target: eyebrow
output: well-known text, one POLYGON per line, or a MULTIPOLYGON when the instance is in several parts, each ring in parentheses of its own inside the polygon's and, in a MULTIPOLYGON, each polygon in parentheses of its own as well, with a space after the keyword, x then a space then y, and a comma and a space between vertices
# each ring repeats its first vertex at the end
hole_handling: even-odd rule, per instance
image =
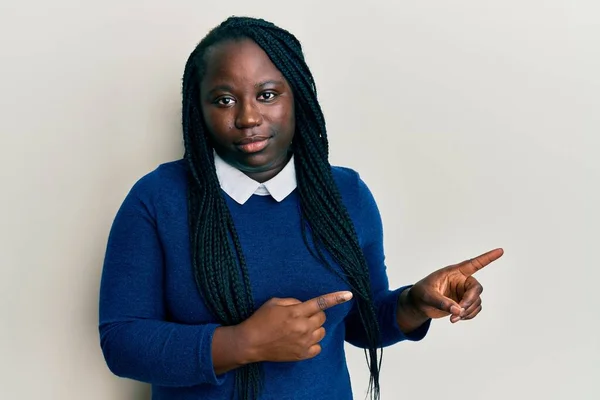
MULTIPOLYGON (((234 90, 233 89, 230 85, 226 84, 220 84, 208 90, 208 94, 211 95, 215 92, 220 91, 231 92, 234 90)), ((269 85, 284 85, 284 82, 281 80, 271 79, 273 80, 268 80, 257 83, 253 86, 256 88, 260 88, 269 85)))
POLYGON ((259 88, 270 84, 273 85, 283 85, 284 83, 283 81, 279 80, 268 80, 266 81, 260 82, 255 85, 256 88, 259 88))
POLYGON ((209 95, 215 92, 220 91, 224 91, 229 92, 233 91, 232 87, 226 84, 220 84, 210 89, 208 93, 209 95))

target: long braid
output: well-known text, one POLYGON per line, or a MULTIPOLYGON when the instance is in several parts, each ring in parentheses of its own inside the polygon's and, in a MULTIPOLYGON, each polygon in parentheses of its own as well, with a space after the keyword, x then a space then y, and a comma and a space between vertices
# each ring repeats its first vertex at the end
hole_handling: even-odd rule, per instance
MULTIPOLYGON (((205 303, 216 319, 224 325, 236 325, 250 317, 254 311, 252 290, 245 259, 233 220, 221 193, 214 165, 213 151, 209 143, 199 101, 201 80, 205 71, 205 54, 208 48, 225 40, 251 39, 261 47, 290 84, 295 101, 296 133, 293 140, 303 238, 310 252, 322 262, 325 267, 338 274, 352 289, 356 296, 357 309, 368 339, 367 363, 370 370, 369 391, 373 399, 380 399, 379 379, 381 338, 370 286, 368 267, 354 227, 334 180, 329 162, 329 148, 324 117, 317 99, 317 89, 312 75, 305 61, 300 42, 290 33, 262 19, 231 17, 215 28, 202 40, 188 59, 183 78, 183 107, 182 118, 185 153, 189 171, 188 198, 188 214, 193 269, 198 289, 205 303), (342 268, 335 269, 329 259, 342 268)), ((236 369, 236 392, 242 400, 256 399, 260 393, 262 381, 261 371, 257 363, 236 369)))

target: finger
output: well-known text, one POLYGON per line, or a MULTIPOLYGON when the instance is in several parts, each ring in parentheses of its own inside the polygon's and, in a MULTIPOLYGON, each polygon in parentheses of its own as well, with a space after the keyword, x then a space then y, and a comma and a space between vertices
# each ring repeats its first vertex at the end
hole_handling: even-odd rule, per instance
POLYGON ((291 306, 303 303, 300 300, 292 298, 273 298, 269 301, 276 305, 283 306, 291 306))
POLYGON ((478 298, 471 306, 462 312, 460 318, 455 315, 450 316, 450 322, 455 323, 461 320, 466 319, 470 319, 474 317, 480 310, 481 312, 481 298, 478 298))
POLYGON ((453 300, 433 290, 428 290, 423 294, 422 299, 425 304, 426 305, 453 315, 459 317, 463 309, 453 300))
POLYGON ((301 315, 309 317, 319 312, 324 311, 336 305, 344 303, 348 301, 352 298, 352 293, 348 291, 341 291, 320 296, 296 305, 293 307, 297 307, 301 315))
POLYGON ((502 256, 504 252, 502 248, 498 248, 483 254, 475 258, 468 260, 464 261, 457 266, 460 271, 466 276, 470 276, 483 268, 492 262, 496 260, 502 256))
POLYGON ((311 327, 315 329, 319 328, 320 327, 325 323, 326 319, 326 313, 321 311, 309 317, 309 322, 311 327))
POLYGON ((319 344, 315 344, 308 349, 307 354, 307 358, 313 358, 320 354, 322 349, 320 345, 319 344))
POLYGON ((483 291, 482 285, 473 277, 469 276, 464 283, 464 293, 459 304, 462 308, 466 309, 470 307, 480 296, 483 291))
POLYGON ((321 342, 324 338, 326 336, 326 332, 325 328, 321 327, 320 328, 314 331, 313 334, 313 339, 315 344, 321 342))
POLYGON ((464 319, 468 316, 472 314, 476 309, 482 305, 482 300, 483 299, 479 298, 472 303, 468 308, 466 308, 462 316, 462 319, 464 319))
POLYGON ((461 319, 465 320, 469 320, 474 318, 480 313, 482 309, 482 305, 480 305, 477 307, 464 317, 461 319))
POLYGON ((475 317, 482 309, 481 301, 479 301, 474 304, 468 309, 464 312, 462 317, 451 316, 450 320, 453 324, 461 320, 469 320, 475 317))

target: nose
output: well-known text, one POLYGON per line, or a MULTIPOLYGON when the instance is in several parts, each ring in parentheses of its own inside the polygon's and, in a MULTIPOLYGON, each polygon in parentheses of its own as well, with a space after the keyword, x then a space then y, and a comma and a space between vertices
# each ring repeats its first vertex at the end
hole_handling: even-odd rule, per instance
POLYGON ((235 124, 237 129, 245 129, 252 128, 258 126, 262 124, 263 118, 258 106, 251 101, 245 101, 240 104, 239 110, 236 116, 235 124))

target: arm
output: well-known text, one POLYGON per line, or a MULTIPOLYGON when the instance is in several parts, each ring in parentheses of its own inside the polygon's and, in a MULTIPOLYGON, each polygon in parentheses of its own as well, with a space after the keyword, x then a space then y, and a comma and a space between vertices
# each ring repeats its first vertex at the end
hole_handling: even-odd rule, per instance
MULTIPOLYGON (((357 200, 357 204, 359 208, 355 222, 357 230, 363 239, 363 251, 369 268, 372 291, 382 337, 382 346, 388 346, 404 340, 419 341, 425 336, 429 328, 431 320, 427 318, 422 318, 412 307, 409 296, 411 285, 394 290, 390 290, 386 269, 383 242, 383 227, 380 214, 376 203, 370 191, 364 182, 357 177, 359 186, 357 200)), ((354 308, 348 316, 346 322, 346 341, 361 348, 367 346, 365 333, 357 312, 354 308)))
POLYGON ((239 366, 243 361, 235 359, 241 353, 231 352, 233 328, 221 327, 217 324, 185 325, 166 321, 163 286, 164 267, 162 247, 157 233, 154 204, 151 198, 152 187, 144 177, 129 193, 117 214, 110 233, 104 264, 100 292, 100 315, 99 326, 101 346, 107 364, 111 371, 119 376, 165 386, 189 386, 201 384, 219 384, 224 381, 216 375, 239 366))

